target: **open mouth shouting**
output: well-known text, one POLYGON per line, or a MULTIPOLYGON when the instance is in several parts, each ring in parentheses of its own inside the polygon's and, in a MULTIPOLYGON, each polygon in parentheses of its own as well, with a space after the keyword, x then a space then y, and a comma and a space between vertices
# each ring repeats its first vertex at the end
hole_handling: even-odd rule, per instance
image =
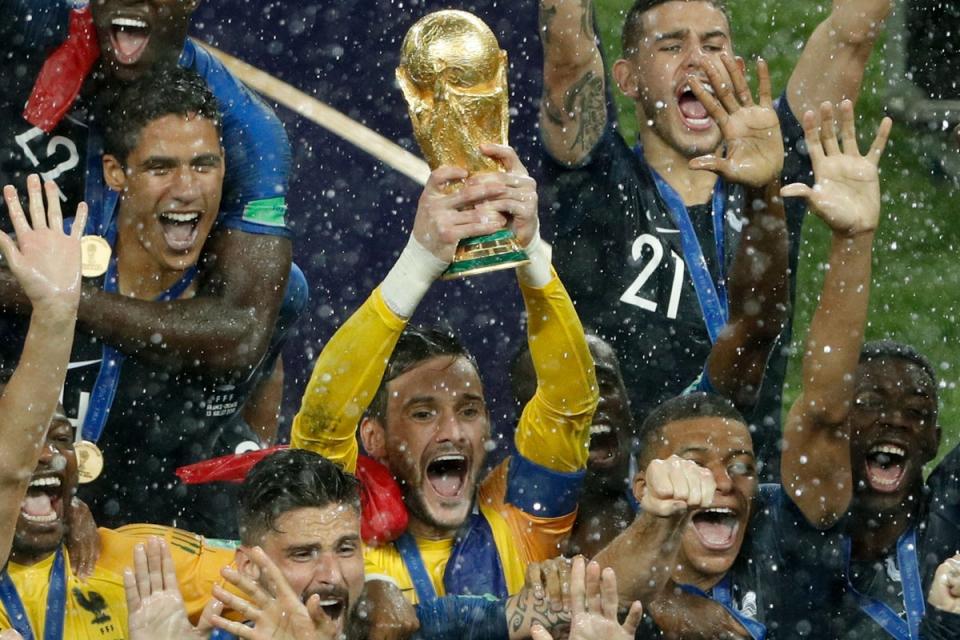
POLYGON ((59 524, 63 518, 63 496, 62 481, 60 477, 55 475, 42 475, 33 477, 30 483, 25 497, 21 505, 21 518, 35 528, 51 528, 59 524))
POLYGON ((131 16, 115 16, 110 23, 110 40, 117 62, 123 65, 134 65, 140 60, 149 42, 151 31, 149 23, 142 18, 131 16))
MULTIPOLYGON (((688 83, 683 83, 676 91, 676 100, 681 118, 686 127, 694 131, 706 131, 712 127, 714 120, 709 116, 706 108, 695 95, 688 83)), ((704 79, 701 82, 705 90, 715 96, 715 90, 709 82, 704 79)))
POLYGON ((588 466, 595 468, 607 468, 615 465, 619 454, 619 444, 617 434, 606 418, 601 416, 598 420, 596 417, 590 428, 588 466))
POLYGON ((189 252, 195 245, 198 235, 198 224, 201 218, 201 213, 194 211, 182 212, 168 211, 159 214, 159 220, 165 241, 169 248, 176 252, 189 252))
POLYGON ((457 453, 444 453, 435 457, 427 464, 425 476, 428 484, 439 497, 449 499, 458 499, 464 497, 464 490, 468 483, 468 476, 470 467, 468 459, 464 455, 457 453))
POLYGON ((694 512, 689 521, 689 526, 693 528, 697 537, 704 548, 713 551, 729 551, 736 545, 741 524, 738 511, 727 507, 711 507, 694 512))
POLYGON ((904 481, 907 459, 907 449, 902 445, 889 442, 882 442, 872 446, 868 451, 865 458, 866 479, 872 490, 882 493, 891 493, 899 490, 904 481))

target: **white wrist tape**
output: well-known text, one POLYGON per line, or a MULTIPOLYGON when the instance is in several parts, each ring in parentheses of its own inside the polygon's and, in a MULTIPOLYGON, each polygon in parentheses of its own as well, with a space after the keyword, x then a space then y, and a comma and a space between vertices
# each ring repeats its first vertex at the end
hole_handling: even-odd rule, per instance
POLYGON ((517 268, 517 275, 520 282, 527 286, 535 288, 541 288, 545 286, 552 280, 551 263, 551 248, 549 244, 543 241, 538 232, 534 238, 524 249, 530 262, 517 268))
POLYGON ((384 301, 391 310, 402 318, 411 318, 417 306, 433 283, 446 269, 448 265, 424 248, 412 235, 396 262, 381 284, 380 288, 384 301))

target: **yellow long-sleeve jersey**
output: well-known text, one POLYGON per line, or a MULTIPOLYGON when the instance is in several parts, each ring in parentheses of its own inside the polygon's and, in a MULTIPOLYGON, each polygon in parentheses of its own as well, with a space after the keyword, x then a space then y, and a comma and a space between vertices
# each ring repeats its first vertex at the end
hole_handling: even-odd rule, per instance
MULTIPOLYGON (((220 569, 233 561, 234 550, 210 547, 202 537, 172 528, 153 525, 133 525, 114 530, 100 528, 101 554, 91 577, 83 583, 74 575, 64 548, 66 584, 65 612, 63 637, 78 640, 122 640, 128 636, 128 616, 122 576, 124 568, 133 566, 133 550, 136 544, 144 544, 151 535, 165 539, 171 552, 187 611, 192 620, 198 619, 203 608, 212 595, 212 585, 220 581, 220 569)), ((10 562, 7 567, 10 578, 16 588, 36 638, 43 638, 47 617, 46 606, 55 554, 51 553, 47 558, 36 564, 25 566, 10 562)), ((13 628, 8 613, 0 604, 0 629, 13 628)))
MULTIPOLYGON (((543 289, 520 285, 528 317, 528 339, 538 381, 537 392, 524 409, 514 435, 518 454, 502 463, 479 486, 477 508, 488 523, 508 593, 514 593, 522 587, 527 563, 556 556, 560 540, 569 533, 576 516, 576 501, 588 454, 589 427, 598 399, 594 367, 579 319, 561 281, 555 276, 543 289)), ((318 359, 292 428, 292 446, 312 450, 355 472, 358 451, 356 428, 377 390, 393 350, 407 322, 388 309, 378 288, 332 337, 318 359)), ((366 571, 391 576, 415 603, 412 578, 394 544, 365 549, 366 571)), ((437 595, 445 595, 444 574, 453 546, 453 540, 415 540, 437 595)), ((485 565, 476 571, 490 570, 485 565)))

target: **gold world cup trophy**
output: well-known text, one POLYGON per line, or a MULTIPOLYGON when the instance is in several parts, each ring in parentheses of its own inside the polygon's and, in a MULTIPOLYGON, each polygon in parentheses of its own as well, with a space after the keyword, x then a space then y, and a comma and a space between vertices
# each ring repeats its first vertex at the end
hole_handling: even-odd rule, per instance
MULTIPOLYGON (((477 17, 464 11, 445 10, 429 14, 415 23, 406 34, 396 75, 407 102, 416 140, 431 169, 446 165, 462 167, 471 173, 504 171, 498 162, 482 154, 479 148, 482 143, 508 144, 508 117, 507 58, 489 27, 477 17)), ((442 277, 449 279, 509 268, 529 262, 512 231, 505 229, 491 234, 464 239, 459 244, 453 262, 442 277)))

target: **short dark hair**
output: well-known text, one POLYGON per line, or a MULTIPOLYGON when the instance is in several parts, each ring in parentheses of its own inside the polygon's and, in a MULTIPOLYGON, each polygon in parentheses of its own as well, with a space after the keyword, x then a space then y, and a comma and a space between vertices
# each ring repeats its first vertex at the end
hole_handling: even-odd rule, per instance
POLYGON ((384 422, 386 418, 388 399, 387 387, 388 383, 426 360, 440 356, 462 357, 468 360, 479 374, 479 368, 474 357, 453 333, 437 328, 421 328, 409 327, 401 334, 393 351, 378 389, 366 415, 371 418, 384 422))
MULTIPOLYGON (((703 417, 713 417, 732 420, 747 425, 746 420, 730 400, 717 394, 704 392, 694 392, 669 399, 661 404, 648 415, 641 425, 638 434, 640 446, 637 457, 639 463, 648 462, 656 439, 661 435, 665 426, 674 422, 703 417)), ((640 464, 641 469, 646 465, 640 464)))
POLYGON ((104 153, 115 157, 124 164, 129 154, 137 146, 141 132, 150 122, 168 115, 195 116, 210 120, 221 134, 221 119, 218 102, 202 78, 193 71, 174 66, 164 66, 148 73, 121 89, 115 97, 101 107, 102 126, 104 133, 104 153))
POLYGON ((909 345, 890 340, 880 340, 865 343, 861 349, 859 362, 864 363, 874 359, 895 358, 907 361, 916 365, 929 377, 930 385, 933 392, 933 400, 938 403, 938 380, 933 366, 927 358, 915 348, 909 345))
POLYGON ((357 479, 323 456, 310 451, 299 449, 283 449, 264 458, 253 467, 240 487, 238 503, 238 518, 241 543, 250 546, 260 544, 264 535, 271 531, 276 531, 276 522, 284 513, 301 508, 322 508, 332 505, 345 505, 360 511, 359 483, 357 479))
MULTIPOLYGON (((622 57, 628 58, 636 52, 637 44, 643 36, 643 15, 651 9, 657 6, 674 0, 636 0, 628 12, 624 24, 621 35, 622 57)), ((679 0, 683 1, 703 1, 715 6, 729 19, 729 15, 724 0, 679 0)))

